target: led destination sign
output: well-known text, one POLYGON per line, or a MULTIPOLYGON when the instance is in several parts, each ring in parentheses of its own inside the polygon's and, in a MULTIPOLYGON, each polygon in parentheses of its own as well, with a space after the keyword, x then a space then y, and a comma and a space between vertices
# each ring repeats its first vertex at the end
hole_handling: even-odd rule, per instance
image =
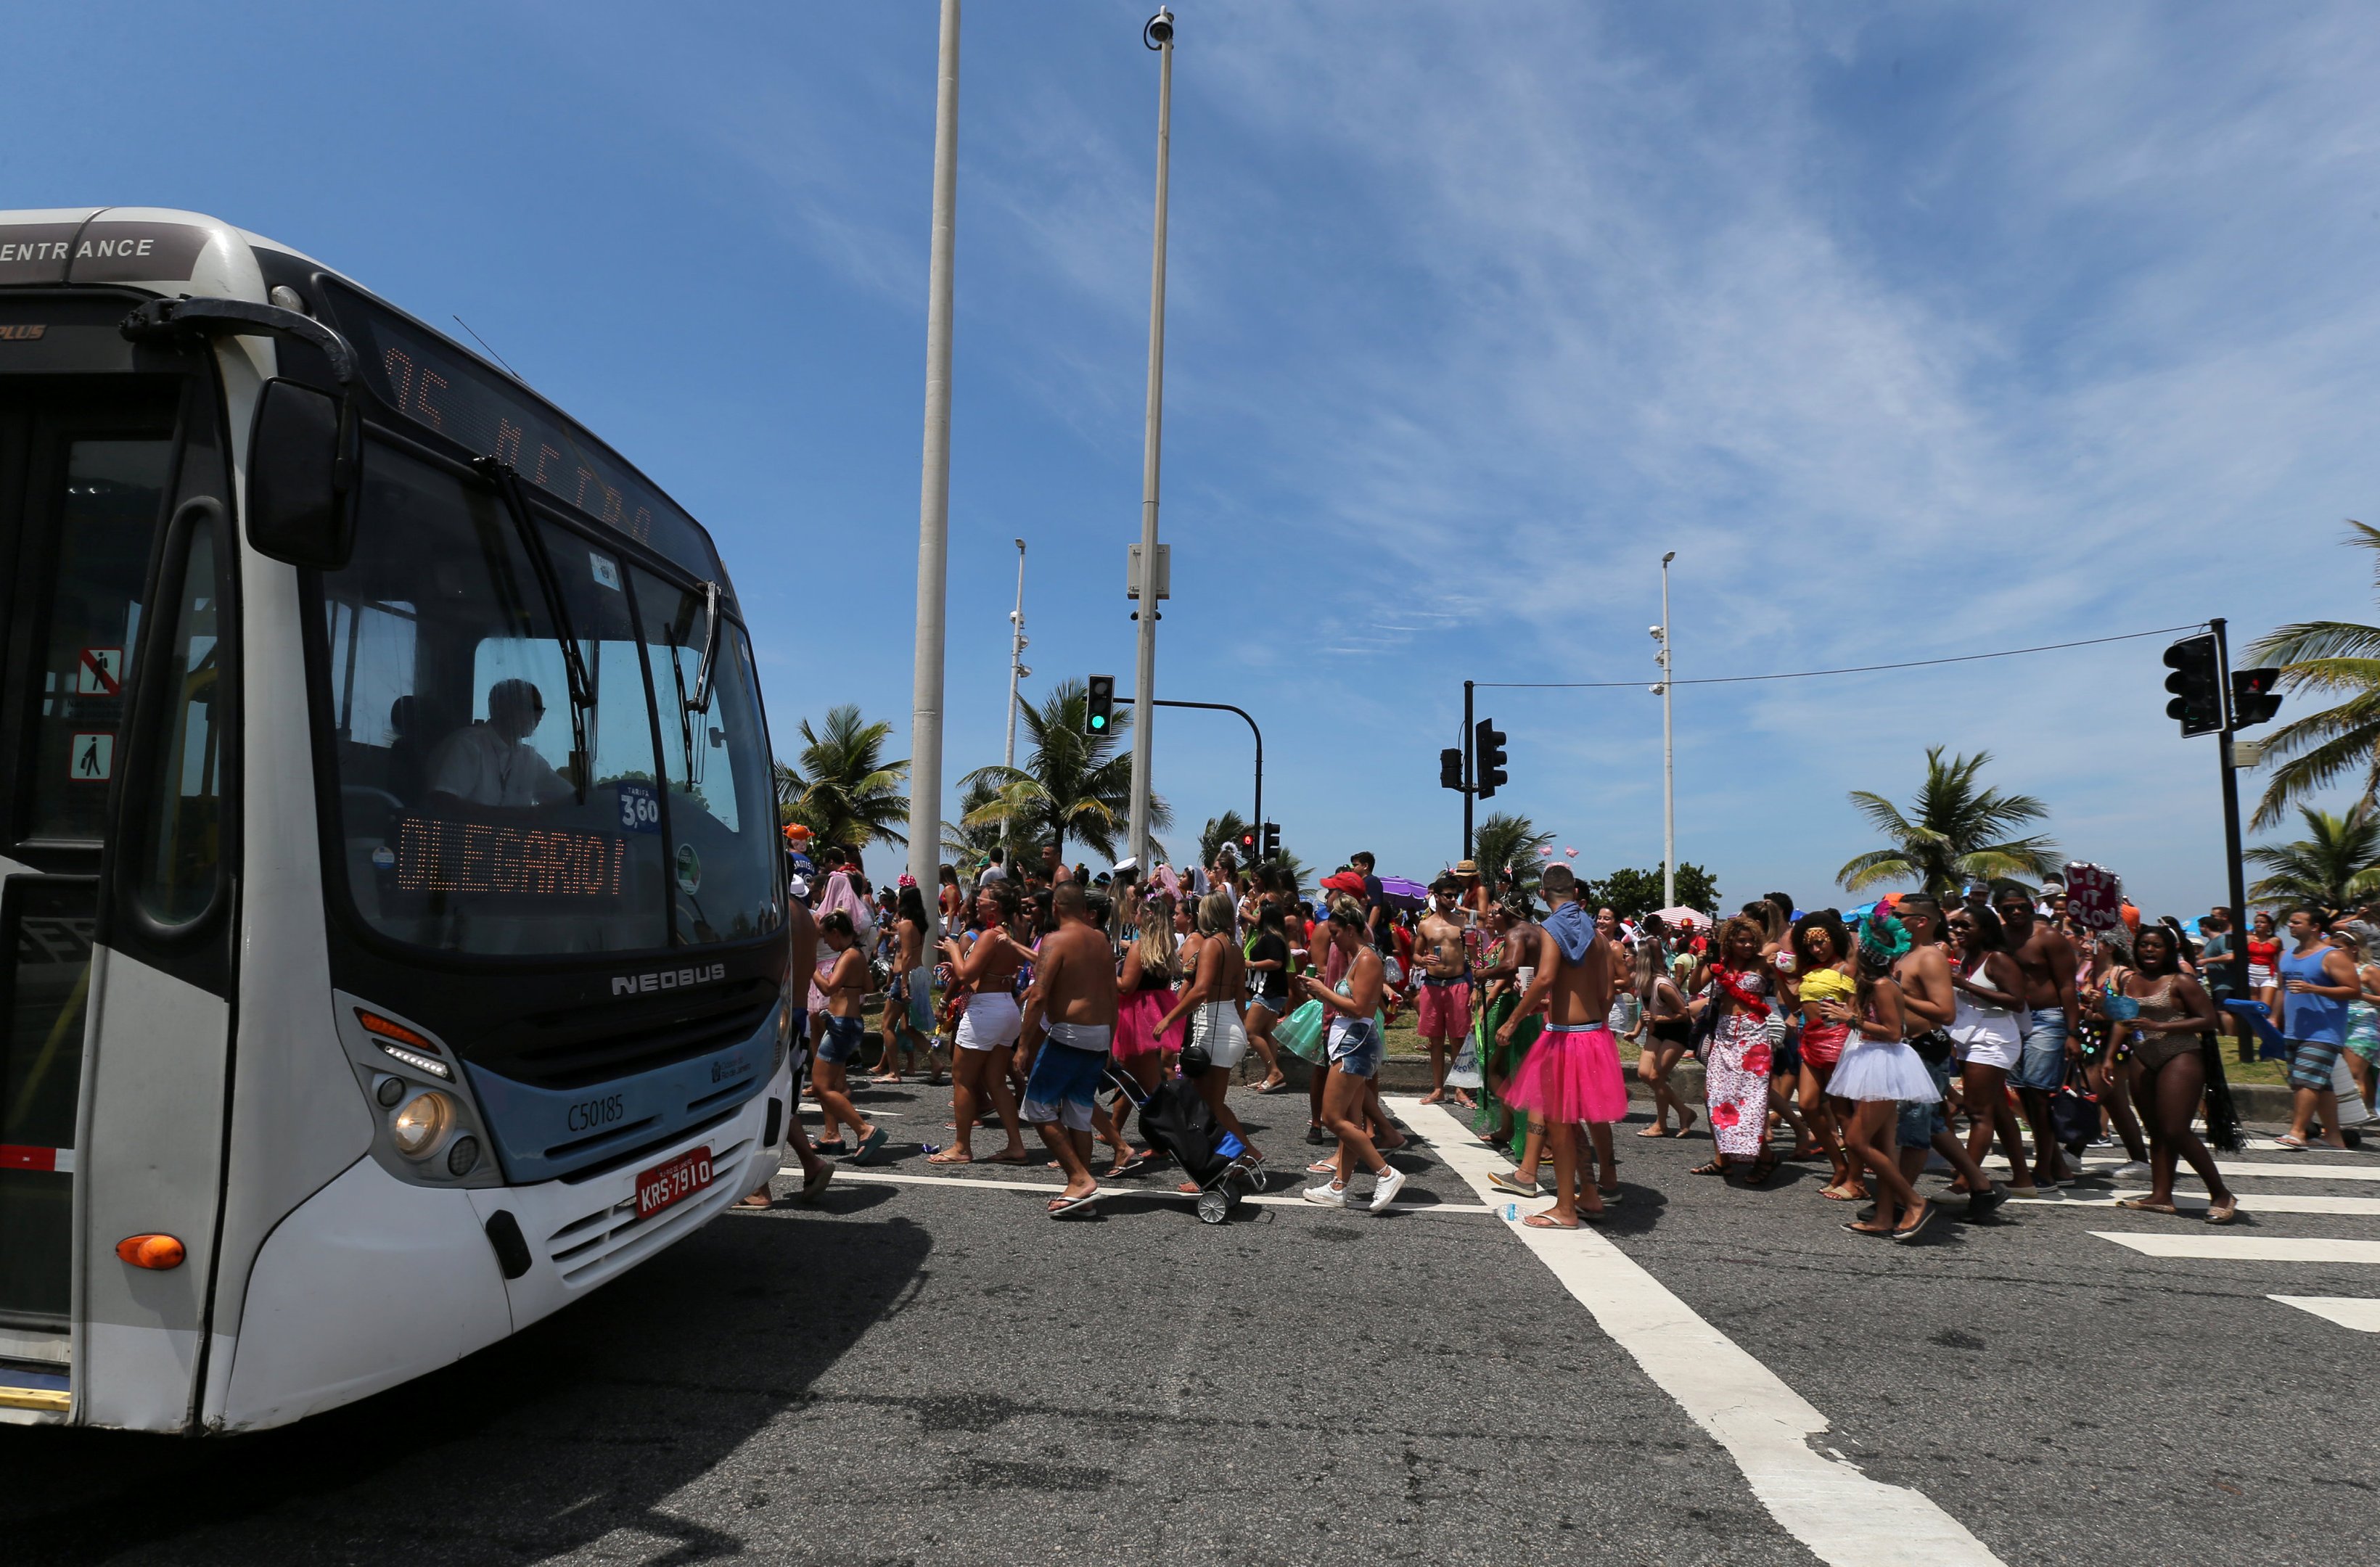
POLYGON ((628 844, 621 836, 556 829, 528 828, 407 816, 400 820, 393 879, 400 892, 420 894, 504 895, 528 899, 616 899, 621 893, 628 844))

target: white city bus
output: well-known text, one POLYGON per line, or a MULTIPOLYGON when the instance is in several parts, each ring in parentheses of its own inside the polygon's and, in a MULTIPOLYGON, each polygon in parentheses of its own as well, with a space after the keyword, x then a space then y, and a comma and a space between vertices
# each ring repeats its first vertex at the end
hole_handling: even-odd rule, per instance
POLYGON ((702 1225, 774 1166, 787 1112, 788 948, 766 727, 737 601, 708 534, 635 468, 511 376, 299 253, 209 217, 161 209, 0 212, 0 1419, 194 1433, 268 1427, 358 1398, 449 1363, 550 1313, 702 1225))

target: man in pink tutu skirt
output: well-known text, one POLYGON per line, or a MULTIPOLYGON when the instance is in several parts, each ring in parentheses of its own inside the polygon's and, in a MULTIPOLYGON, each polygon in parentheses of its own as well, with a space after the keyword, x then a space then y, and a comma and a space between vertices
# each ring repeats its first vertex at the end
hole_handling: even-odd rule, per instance
POLYGON ((1554 1208, 1524 1221, 1529 1227, 1572 1229, 1603 1215, 1604 1199, 1592 1182, 1581 1183, 1576 1136, 1580 1123, 1608 1126, 1626 1114, 1627 1091, 1620 1068, 1617 1043, 1608 1026, 1615 966, 1609 945, 1596 929, 1593 912, 1575 901, 1575 879, 1567 867, 1554 866, 1545 872, 1540 887, 1555 908, 1544 922, 1540 966, 1529 988, 1497 1036, 1507 1044, 1520 1019, 1544 1008, 1548 1026, 1503 1096, 1545 1127, 1556 1169, 1554 1208))

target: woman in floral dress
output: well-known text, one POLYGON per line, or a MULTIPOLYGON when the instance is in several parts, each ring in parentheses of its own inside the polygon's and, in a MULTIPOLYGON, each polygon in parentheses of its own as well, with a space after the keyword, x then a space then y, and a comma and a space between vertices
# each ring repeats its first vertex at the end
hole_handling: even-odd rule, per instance
POLYGON ((1767 1132, 1773 1051, 1770 1021, 1779 1016, 1770 975, 1762 955, 1766 933, 1756 922, 1740 915, 1727 920, 1718 932, 1719 962, 1712 967, 1709 993, 1694 1004, 1718 1008, 1706 1070, 1708 1122, 1717 1149, 1714 1159, 1692 1172, 1697 1174, 1721 1175, 1738 1160, 1753 1160, 1745 1179, 1754 1185, 1766 1182, 1776 1170, 1779 1156, 1767 1144, 1767 1132))

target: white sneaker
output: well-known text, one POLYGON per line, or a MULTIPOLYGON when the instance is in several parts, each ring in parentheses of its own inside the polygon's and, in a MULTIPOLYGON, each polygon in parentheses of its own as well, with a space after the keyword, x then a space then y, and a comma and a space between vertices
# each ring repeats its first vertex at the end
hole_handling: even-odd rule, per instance
POLYGON ((2116 1181, 2129 1181, 2145 1179, 2151 1174, 2151 1167, 2146 1161, 2128 1161, 2103 1172, 2110 1179, 2116 1181))
POLYGON ((1349 1203, 1345 1187, 1325 1184, 1304 1189, 1303 1197, 1305 1201, 1323 1206, 1343 1208, 1349 1203))
POLYGON ((1369 1206, 1371 1211, 1377 1213, 1387 1209, 1407 1180, 1405 1174, 1392 1167, 1388 1167, 1377 1177, 1369 1206))

